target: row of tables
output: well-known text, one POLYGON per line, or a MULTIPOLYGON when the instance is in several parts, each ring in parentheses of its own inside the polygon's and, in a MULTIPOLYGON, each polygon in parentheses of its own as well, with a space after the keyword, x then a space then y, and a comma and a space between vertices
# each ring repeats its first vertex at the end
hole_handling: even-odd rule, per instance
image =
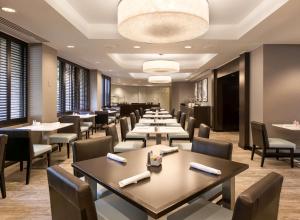
POLYGON ((72 164, 73 168, 85 175, 87 181, 90 185, 95 199, 96 198, 97 184, 100 184, 138 208, 144 211, 153 218, 157 219, 165 215, 199 196, 218 185, 222 185, 223 206, 230 209, 234 208, 235 194, 235 176, 247 169, 249 165, 208 156, 201 154, 188 151, 179 151, 163 156, 162 165, 159 167, 147 167, 147 157, 149 150, 157 154, 161 150, 170 147, 161 145, 161 134, 181 132, 185 130, 167 113, 157 113, 147 112, 135 127, 132 132, 139 133, 156 134, 156 145, 138 150, 121 153, 117 155, 126 158, 127 163, 122 163, 111 160, 106 157, 102 157, 84 161, 78 162, 72 164), (146 171, 148 170, 151 174, 150 178, 142 180, 137 183, 122 187, 119 186, 119 181, 146 171), (221 170, 221 175, 215 175, 190 168, 190 162, 195 162, 221 170))

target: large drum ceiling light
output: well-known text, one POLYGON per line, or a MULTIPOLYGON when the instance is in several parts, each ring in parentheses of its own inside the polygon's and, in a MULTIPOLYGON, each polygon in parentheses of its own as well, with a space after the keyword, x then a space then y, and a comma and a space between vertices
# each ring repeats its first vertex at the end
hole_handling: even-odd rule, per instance
POLYGON ((154 60, 152 61, 147 61, 143 63, 143 72, 147 73, 156 74, 161 74, 176 73, 180 71, 180 64, 174 61, 162 60, 154 60))
POLYGON ((170 76, 151 76, 148 78, 148 82, 151 83, 171 83, 172 80, 170 76))
POLYGON ((209 8, 207 0, 120 0, 118 7, 118 32, 124 37, 135 41, 151 43, 171 43, 189 40, 196 38, 207 32, 209 25, 209 8))

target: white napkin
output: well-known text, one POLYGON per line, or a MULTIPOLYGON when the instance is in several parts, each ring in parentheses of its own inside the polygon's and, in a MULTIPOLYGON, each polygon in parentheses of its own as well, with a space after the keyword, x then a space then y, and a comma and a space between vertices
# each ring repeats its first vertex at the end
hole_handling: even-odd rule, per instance
POLYGON ((147 178, 149 178, 151 175, 149 171, 145 171, 145 172, 139 174, 128 178, 126 179, 122 179, 124 180, 119 181, 119 185, 120 187, 124 187, 125 186, 133 183, 137 183, 140 180, 147 178))
POLYGON ((201 170, 202 171, 203 171, 214 174, 219 175, 221 175, 221 170, 220 170, 210 167, 197 163, 194 162, 190 162, 190 167, 201 170))
POLYGON ((109 153, 107 153, 107 157, 110 159, 120 162, 125 163, 127 162, 126 158, 124 158, 115 154, 109 153))
POLYGON ((170 153, 178 151, 178 147, 168 147, 170 148, 162 149, 161 148, 160 153, 161 155, 170 153))

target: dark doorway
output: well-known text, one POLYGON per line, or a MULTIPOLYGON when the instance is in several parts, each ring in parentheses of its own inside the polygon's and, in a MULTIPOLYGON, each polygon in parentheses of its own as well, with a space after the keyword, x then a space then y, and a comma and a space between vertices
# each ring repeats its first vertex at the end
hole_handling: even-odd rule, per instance
POLYGON ((235 72, 224 76, 217 79, 218 97, 217 99, 218 103, 218 107, 217 112, 218 110, 219 126, 220 130, 225 131, 238 131, 239 129, 239 72, 235 72))

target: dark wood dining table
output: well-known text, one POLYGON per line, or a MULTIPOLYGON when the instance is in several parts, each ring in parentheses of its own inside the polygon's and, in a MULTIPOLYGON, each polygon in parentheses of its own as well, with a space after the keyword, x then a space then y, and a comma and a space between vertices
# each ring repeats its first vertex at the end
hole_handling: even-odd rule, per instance
POLYGON ((123 164, 109 159, 106 157, 102 157, 74 163, 72 165, 75 169, 85 175, 90 185, 95 197, 96 195, 96 188, 97 182, 145 212, 150 216, 155 219, 162 217, 177 208, 192 200, 216 186, 222 184, 223 206, 233 210, 235 199, 235 176, 249 168, 247 164, 240 163, 222 159, 188 151, 180 151, 163 156, 162 165, 159 167, 146 167, 147 157, 147 153, 151 150, 155 153, 159 153, 160 149, 165 148, 167 146, 157 145, 139 150, 117 154, 127 159, 127 163, 123 164), (140 181, 122 188, 118 185, 119 181, 143 172, 148 170, 151 172, 151 177, 140 181), (190 162, 195 162, 221 170, 222 175, 215 175, 190 168, 190 162))

